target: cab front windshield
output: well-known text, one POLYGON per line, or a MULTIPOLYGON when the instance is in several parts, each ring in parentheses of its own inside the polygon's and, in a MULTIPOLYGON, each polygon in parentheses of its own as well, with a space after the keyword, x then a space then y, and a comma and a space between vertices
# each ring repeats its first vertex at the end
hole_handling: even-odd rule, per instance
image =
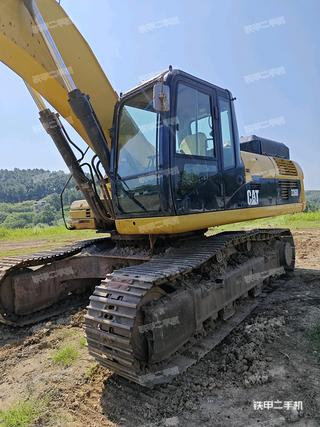
POLYGON ((119 208, 124 213, 128 213, 148 211, 159 211, 160 207, 158 184, 159 141, 159 131, 160 117, 158 112, 154 111, 153 106, 153 88, 150 87, 127 100, 121 108, 119 118, 118 147, 117 182, 117 192, 119 208))

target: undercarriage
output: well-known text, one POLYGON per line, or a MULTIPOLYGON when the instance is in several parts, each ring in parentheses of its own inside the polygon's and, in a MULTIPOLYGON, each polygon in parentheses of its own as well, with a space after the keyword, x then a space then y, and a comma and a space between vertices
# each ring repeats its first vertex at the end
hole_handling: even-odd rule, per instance
POLYGON ((107 274, 120 267, 143 262, 148 260, 149 256, 142 251, 138 253, 121 248, 120 251, 109 237, 90 240, 82 241, 58 249, 36 253, 30 256, 4 258, 0 260, 0 321, 13 326, 23 326, 34 323, 60 313, 64 308, 58 303, 66 299, 72 300, 76 294, 82 294, 91 290, 105 278, 107 274))
POLYGON ((8 324, 20 326, 38 321, 58 313, 61 300, 73 299, 75 295, 93 290, 85 320, 85 325, 89 351, 101 364, 127 379, 148 387, 168 382, 194 364, 227 336, 256 306, 254 297, 258 295, 265 283, 294 269, 295 255, 293 237, 288 229, 268 229, 237 232, 220 233, 209 237, 196 235, 173 240, 161 241, 151 252, 145 240, 134 240, 129 241, 104 238, 81 242, 60 250, 38 254, 31 257, 7 258, 0 263, 0 300, 1 320, 8 324))

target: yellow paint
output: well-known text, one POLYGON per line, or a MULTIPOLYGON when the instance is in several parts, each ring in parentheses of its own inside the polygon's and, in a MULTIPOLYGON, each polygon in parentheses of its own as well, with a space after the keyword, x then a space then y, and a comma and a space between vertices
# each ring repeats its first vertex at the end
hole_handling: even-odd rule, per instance
POLYGON ((299 200, 299 202, 303 204, 303 211, 306 207, 306 199, 304 187, 304 174, 300 166, 297 162, 290 160, 282 160, 271 157, 268 156, 245 152, 241 151, 241 157, 245 167, 245 174, 247 183, 253 181, 253 176, 262 178, 267 179, 273 179, 291 181, 295 181, 299 180, 301 185, 301 190, 299 200), (287 175, 281 174, 279 168, 278 163, 286 163, 293 164, 296 169, 296 175, 287 175))
POLYGON ((280 160, 284 163, 287 162, 293 164, 296 169, 296 175, 287 175, 281 174, 277 163, 280 159, 279 160, 272 157, 241 151, 241 157, 245 167, 246 175, 246 182, 252 181, 252 177, 255 176, 267 179, 284 179, 295 180, 299 179, 303 180, 304 177, 303 172, 299 164, 291 160, 280 160))
POLYGON ((272 179, 276 178, 276 167, 274 161, 270 157, 262 155, 246 152, 241 151, 241 157, 245 167, 246 178, 246 182, 252 181, 252 176, 260 177, 261 178, 272 179))
POLYGON ((303 211, 304 207, 304 203, 298 203, 294 204, 278 205, 263 207, 255 207, 232 210, 193 214, 177 216, 146 218, 137 218, 116 220, 116 229, 121 234, 135 235, 144 234, 171 234, 180 233, 204 229, 215 226, 230 224, 243 221, 275 216, 303 211))
POLYGON ((96 225, 94 219, 88 219, 76 220, 72 219, 70 223, 71 230, 72 229, 76 230, 80 230, 89 229, 96 230, 96 225))
POLYGON ((300 165, 295 162, 295 164, 297 168, 300 180, 301 187, 300 198, 300 202, 303 203, 304 209, 302 210, 305 210, 307 205, 306 194, 305 196, 304 179, 304 175, 302 170, 300 166, 300 165))
POLYGON ((71 209, 70 212, 70 217, 72 220, 93 218, 92 212, 89 208, 89 210, 77 210, 71 209))
MULTIPOLYGON (((68 95, 54 63, 40 33, 25 7, 22 0, 2 0, 0 6, 0 60, 9 67, 38 92, 70 123, 90 146, 87 135, 81 124, 72 112, 68 102, 68 95)), ((90 96, 94 108, 107 138, 109 138, 109 130, 112 125, 114 107, 118 97, 104 73, 92 51, 85 40, 70 19, 56 0, 38 0, 37 4, 61 53, 67 68, 71 71, 72 76, 79 89, 90 96)))

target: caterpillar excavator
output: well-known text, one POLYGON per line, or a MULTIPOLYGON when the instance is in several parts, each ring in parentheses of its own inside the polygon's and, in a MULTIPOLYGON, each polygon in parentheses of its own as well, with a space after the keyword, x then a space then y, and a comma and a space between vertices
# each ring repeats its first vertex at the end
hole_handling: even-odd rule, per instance
POLYGON ((41 123, 55 144, 84 198, 72 204, 69 229, 97 229, 97 239, 77 242, 67 247, 26 256, 5 258, 0 261, 0 321, 13 326, 21 326, 38 321, 64 308, 64 302, 92 289, 85 319, 85 328, 89 351, 101 364, 119 375, 144 386, 168 382, 194 364, 215 346, 252 311, 263 285, 272 278, 282 276, 294 269, 296 247, 288 229, 260 229, 212 234, 207 229, 221 225, 303 211, 305 207, 303 172, 297 163, 291 160, 287 145, 253 135, 239 140, 232 93, 171 66, 167 70, 120 96, 114 91, 89 46, 58 2, 54 0, 0 0, 0 60, 23 79, 39 110, 41 123), (69 136, 61 118, 69 123, 92 151, 92 159, 87 160, 84 153, 69 136))

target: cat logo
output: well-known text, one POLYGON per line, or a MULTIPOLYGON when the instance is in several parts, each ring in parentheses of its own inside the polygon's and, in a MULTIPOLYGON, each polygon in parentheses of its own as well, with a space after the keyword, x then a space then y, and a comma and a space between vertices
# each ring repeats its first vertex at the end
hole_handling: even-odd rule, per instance
POLYGON ((259 205, 259 190, 247 190, 247 202, 249 206, 255 206, 259 205))

